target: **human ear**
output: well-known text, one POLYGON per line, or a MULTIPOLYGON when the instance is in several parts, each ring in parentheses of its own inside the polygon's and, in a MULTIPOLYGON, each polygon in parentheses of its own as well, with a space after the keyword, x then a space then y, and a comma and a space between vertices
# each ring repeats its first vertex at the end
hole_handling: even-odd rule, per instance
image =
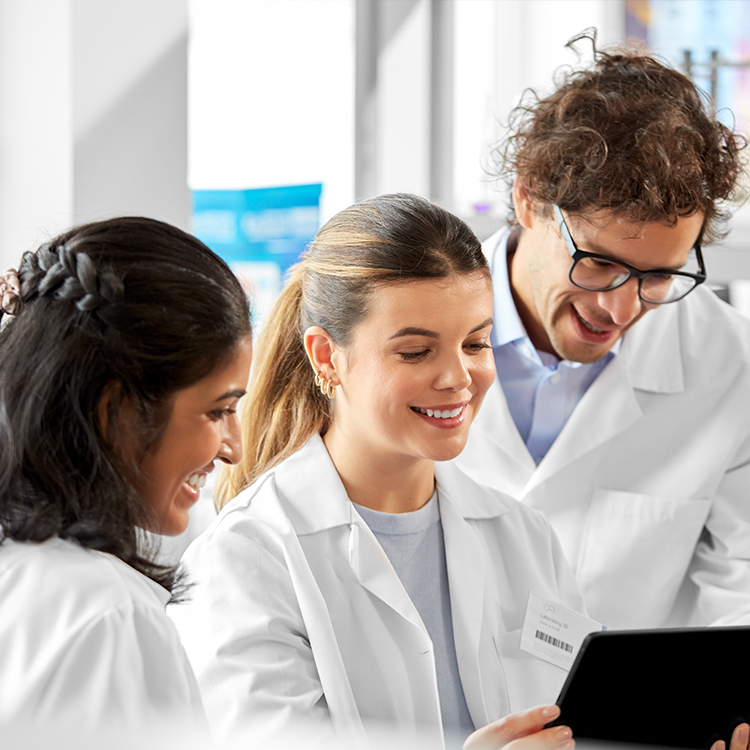
POLYGON ((318 326, 311 326, 304 333, 304 346, 311 365, 315 373, 321 373, 322 377, 333 385, 340 385, 337 364, 339 357, 339 350, 332 338, 324 329, 318 326))
POLYGON ((122 387, 120 383, 113 381, 106 385, 102 392, 97 408, 97 417, 100 434, 110 445, 114 445, 116 441, 116 437, 118 416, 122 399, 122 387))
POLYGON ((520 225, 527 229, 532 228, 534 220, 536 216, 535 206, 526 188, 517 176, 513 185, 512 195, 516 217, 520 225))
POLYGON ((124 395, 121 383, 112 380, 103 390, 97 408, 97 417, 99 429, 104 440, 126 460, 132 460, 138 452, 138 431, 139 418, 134 404, 131 398, 124 395))

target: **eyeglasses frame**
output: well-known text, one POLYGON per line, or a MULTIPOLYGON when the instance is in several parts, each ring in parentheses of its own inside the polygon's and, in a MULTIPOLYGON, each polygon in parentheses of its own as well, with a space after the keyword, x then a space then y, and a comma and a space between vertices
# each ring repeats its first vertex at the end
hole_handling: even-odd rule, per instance
POLYGON ((642 271, 618 259, 598 254, 580 250, 573 239, 570 231, 561 209, 558 205, 552 204, 553 212, 569 253, 573 261, 569 274, 569 279, 576 287, 590 291, 611 291, 622 286, 634 277, 638 279, 638 295, 642 302, 653 305, 669 304, 683 299, 702 283, 706 281, 707 275, 701 250, 702 228, 693 247, 699 266, 699 273, 695 274, 667 269, 652 269, 648 271, 642 271), (606 289, 594 290, 584 287, 574 281, 572 277, 574 268, 581 259, 590 257, 619 265, 628 271, 629 275, 621 282, 606 289), (684 294, 674 299, 657 302, 644 299, 641 293, 642 284, 644 279, 655 274, 666 274, 691 278, 695 281, 695 285, 684 294))

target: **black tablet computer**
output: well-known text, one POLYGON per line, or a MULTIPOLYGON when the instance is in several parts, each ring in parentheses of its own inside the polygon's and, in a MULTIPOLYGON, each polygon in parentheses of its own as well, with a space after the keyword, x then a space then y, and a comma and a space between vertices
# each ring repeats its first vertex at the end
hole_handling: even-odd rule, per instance
POLYGON ((746 675, 750 664, 750 627, 718 628, 614 631, 597 632, 586 636, 557 701, 562 715, 550 724, 570 726, 575 739, 688 748, 708 748, 718 739, 725 740, 727 749, 734 726, 750 719, 750 681, 746 675))

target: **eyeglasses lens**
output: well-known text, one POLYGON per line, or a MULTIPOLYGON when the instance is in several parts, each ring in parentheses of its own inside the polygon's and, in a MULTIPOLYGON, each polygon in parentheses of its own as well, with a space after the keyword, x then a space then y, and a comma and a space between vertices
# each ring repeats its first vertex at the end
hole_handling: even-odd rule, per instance
POLYGON ((695 280, 689 277, 667 274, 654 274, 644 278, 641 285, 641 296, 644 301, 658 303, 662 303, 676 301, 690 292, 696 285, 695 280))
POLYGON ((585 257, 578 260, 573 269, 571 278, 574 283, 586 289, 597 291, 602 291, 615 288, 623 283, 630 275, 628 269, 615 262, 610 262, 597 258, 585 257))
MULTIPOLYGON (((629 270, 623 266, 617 263, 598 258, 585 257, 578 260, 571 272, 571 279, 577 286, 592 291, 605 291, 617 288, 626 282, 630 276, 629 270)), ((645 301, 658 304, 674 301, 684 296, 694 288, 696 282, 690 277, 668 274, 648 274, 642 280, 640 291, 641 298, 645 301)))

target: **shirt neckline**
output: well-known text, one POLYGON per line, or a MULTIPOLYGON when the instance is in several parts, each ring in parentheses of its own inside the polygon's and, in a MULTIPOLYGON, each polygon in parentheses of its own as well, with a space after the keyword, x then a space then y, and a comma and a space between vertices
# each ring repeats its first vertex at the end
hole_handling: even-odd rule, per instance
POLYGON ((397 535, 402 535, 419 533, 440 521, 440 515, 437 491, 436 489, 429 501, 423 506, 415 511, 403 513, 392 513, 377 511, 358 504, 351 501, 354 507, 373 532, 397 535))

